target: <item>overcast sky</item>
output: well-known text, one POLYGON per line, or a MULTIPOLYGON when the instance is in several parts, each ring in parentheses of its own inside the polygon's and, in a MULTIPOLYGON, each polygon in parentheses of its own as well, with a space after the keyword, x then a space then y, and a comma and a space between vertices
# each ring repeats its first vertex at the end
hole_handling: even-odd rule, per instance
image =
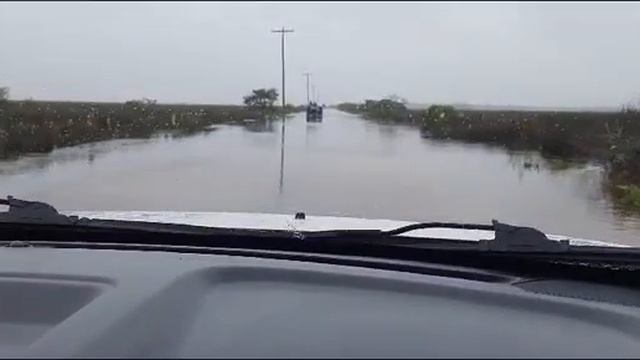
POLYGON ((0 3, 0 86, 10 86, 12 98, 115 101, 147 97, 163 102, 213 103, 238 103, 251 88, 280 86, 280 39, 269 30, 285 25, 296 29, 287 39, 287 94, 289 102, 302 103, 305 99, 305 83, 302 72, 311 71, 322 102, 356 101, 396 94, 416 103, 446 102, 505 105, 553 106, 616 106, 640 98, 640 4, 616 3, 457 3, 162 3, 0 3))

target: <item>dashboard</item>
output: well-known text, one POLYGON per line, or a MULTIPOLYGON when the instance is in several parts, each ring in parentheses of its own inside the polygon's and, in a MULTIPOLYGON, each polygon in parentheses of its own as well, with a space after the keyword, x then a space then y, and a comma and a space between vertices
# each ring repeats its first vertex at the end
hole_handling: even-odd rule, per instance
POLYGON ((35 247, 0 247, 0 357, 414 357, 623 357, 640 355, 640 293, 632 289, 552 279, 526 279, 503 277, 429 275, 351 266, 240 256, 150 251, 35 247))

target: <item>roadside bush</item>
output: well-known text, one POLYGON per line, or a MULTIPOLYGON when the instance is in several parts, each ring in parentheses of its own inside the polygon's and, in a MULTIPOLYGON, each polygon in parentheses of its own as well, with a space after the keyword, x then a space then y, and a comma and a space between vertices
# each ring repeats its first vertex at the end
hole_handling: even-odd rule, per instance
POLYGON ((360 108, 366 117, 381 120, 397 122, 409 121, 409 112, 407 108, 403 103, 389 99, 383 99, 381 100, 366 100, 364 104, 360 108))

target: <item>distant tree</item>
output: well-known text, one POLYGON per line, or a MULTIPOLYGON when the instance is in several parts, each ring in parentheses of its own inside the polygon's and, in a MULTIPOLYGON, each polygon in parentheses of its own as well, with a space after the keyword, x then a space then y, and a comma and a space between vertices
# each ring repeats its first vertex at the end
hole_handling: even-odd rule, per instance
POLYGON ((142 100, 142 103, 146 105, 155 105, 157 104, 157 100, 155 99, 148 98, 144 97, 142 100))
POLYGON ((394 94, 387 96, 385 99, 389 100, 395 103, 399 103, 405 105, 407 104, 407 99, 399 96, 395 94, 394 94))
POLYGON ((137 99, 129 100, 125 102, 125 105, 136 106, 142 106, 155 105, 157 104, 157 100, 144 97, 141 99, 137 99))
POLYGON ((622 112, 625 113, 639 114, 640 112, 640 98, 639 96, 638 100, 630 102, 622 106, 622 112))
POLYGON ((256 110, 260 111, 264 113, 274 110, 274 105, 277 100, 279 95, 277 90, 274 87, 269 89, 256 89, 252 90, 252 94, 248 95, 243 98, 245 104, 248 108, 252 110, 256 110))

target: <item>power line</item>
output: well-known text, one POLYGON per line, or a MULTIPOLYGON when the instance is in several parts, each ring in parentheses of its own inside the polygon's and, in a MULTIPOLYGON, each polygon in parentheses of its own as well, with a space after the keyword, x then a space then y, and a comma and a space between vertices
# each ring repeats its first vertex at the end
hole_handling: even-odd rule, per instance
POLYGON ((308 105, 310 103, 309 90, 309 80, 311 73, 307 72, 302 75, 306 77, 306 93, 307 101, 308 105))
POLYGON ((314 83, 312 86, 312 99, 315 101, 317 101, 316 94, 316 87, 314 83))

